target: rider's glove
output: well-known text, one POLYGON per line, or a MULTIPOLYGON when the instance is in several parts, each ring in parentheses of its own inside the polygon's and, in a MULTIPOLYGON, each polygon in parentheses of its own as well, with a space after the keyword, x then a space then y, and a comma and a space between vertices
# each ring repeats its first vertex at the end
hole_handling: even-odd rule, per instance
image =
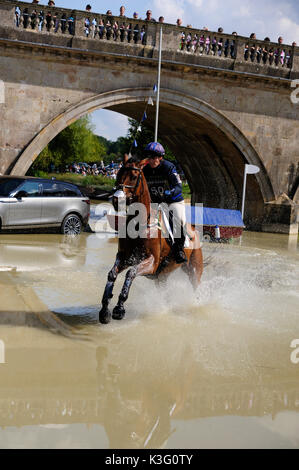
POLYGON ((171 190, 165 190, 164 193, 164 195, 166 202, 172 202, 172 197, 173 191, 171 190))

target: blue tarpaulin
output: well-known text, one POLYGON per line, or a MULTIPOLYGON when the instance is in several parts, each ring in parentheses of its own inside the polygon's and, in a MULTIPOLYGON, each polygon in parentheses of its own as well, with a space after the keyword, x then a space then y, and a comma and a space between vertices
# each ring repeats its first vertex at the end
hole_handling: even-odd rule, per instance
POLYGON ((242 219, 241 212, 236 210, 220 209, 196 206, 186 206, 186 216, 187 222, 193 225, 205 225, 214 226, 218 225, 219 227, 223 226, 228 227, 244 227, 244 223, 242 219))

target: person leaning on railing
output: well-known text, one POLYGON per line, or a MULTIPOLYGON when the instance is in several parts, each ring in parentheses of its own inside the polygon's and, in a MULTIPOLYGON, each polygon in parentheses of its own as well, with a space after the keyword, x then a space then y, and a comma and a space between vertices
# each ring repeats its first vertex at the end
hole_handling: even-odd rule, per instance
POLYGON ((100 39, 103 39, 104 35, 104 30, 105 26, 103 20, 104 19, 100 19, 98 25, 98 32, 100 39))
POLYGON ((113 33, 114 19, 112 15, 112 11, 111 10, 107 10, 106 15, 107 15, 106 22, 106 37, 109 41, 113 33))
MULTIPOLYGON (((262 60, 264 64, 267 62, 268 56, 268 47, 265 46, 265 44, 262 48, 262 60)), ((264 42, 269 42, 270 44, 270 38, 268 37, 267 36, 264 40, 264 42)))
MULTIPOLYGON (((230 52, 231 58, 235 59, 236 57, 236 43, 235 39, 231 41, 230 48, 230 52)), ((237 32, 235 31, 233 31, 232 34, 233 36, 237 36, 237 32)))
POLYGON ((152 12, 151 10, 147 10, 146 15, 145 21, 157 22, 156 21, 153 17, 152 19, 152 12))
MULTIPOLYGON (((279 63, 282 65, 284 65, 285 59, 286 54, 284 49, 275 49, 274 54, 275 65, 278 65, 279 63)), ((278 44, 280 47, 283 43, 283 39, 280 35, 278 38, 278 44)))
MULTIPOLYGON (((247 43, 245 44, 244 55, 244 59, 247 61, 250 55, 251 59, 252 57, 253 52, 254 54, 255 48, 256 47, 252 46, 251 45, 249 50, 249 44, 247 43)), ((256 39, 256 35, 255 33, 251 33, 250 35, 250 39, 256 39)))
POLYGON ((126 18, 125 13, 125 7, 122 5, 120 8, 120 12, 119 17, 126 18))
POLYGON ((15 12, 15 23, 16 27, 19 27, 20 21, 20 11, 18 7, 16 7, 15 12))

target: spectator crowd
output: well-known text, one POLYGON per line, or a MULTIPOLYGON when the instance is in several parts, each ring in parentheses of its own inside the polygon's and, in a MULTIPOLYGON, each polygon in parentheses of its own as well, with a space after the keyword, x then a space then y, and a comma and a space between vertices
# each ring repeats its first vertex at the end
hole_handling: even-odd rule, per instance
MULTIPOLYGON (((111 10, 107 10, 106 14, 107 20, 104 25, 103 19, 97 20, 92 14, 92 6, 88 3, 84 9, 87 13, 84 22, 85 32, 86 36, 94 36, 96 28, 100 39, 106 34, 107 39, 120 37, 123 42, 126 32, 129 43, 132 38, 136 44, 138 39, 143 43, 145 39, 145 31, 144 26, 133 25, 115 21, 111 10)), ((197 52, 208 54, 230 56, 234 59, 236 54, 235 41, 221 38, 208 34, 209 28, 205 26, 201 29, 206 33, 201 35, 191 32, 182 32, 180 44, 180 49, 189 52, 197 52)), ((67 30, 70 34, 74 34, 74 16, 65 14, 58 20, 56 13, 33 10, 30 14, 27 7, 22 13, 24 27, 27 27, 26 23, 30 23, 34 26, 34 21, 38 21, 40 30, 45 25, 48 31, 53 24, 56 33, 60 25, 63 33, 67 30)), ((270 63, 287 63, 289 59, 285 50, 274 50, 270 51, 262 47, 257 47, 247 44, 244 52, 245 60, 251 59, 255 58, 257 62, 265 61, 266 55, 270 63)), ((144 19, 140 17, 138 12, 133 12, 133 19, 148 22, 158 22, 152 16, 152 10, 147 10, 144 19)), ((118 17, 126 19, 126 8, 121 4, 118 17)), ((19 25, 20 19, 20 12, 16 8, 16 24, 19 25)), ((184 22, 179 17, 176 22, 177 26, 182 27, 184 22)), ((55 7, 55 0, 48 0, 48 7, 55 7)), ((277 43, 280 47, 283 43, 283 38, 280 35, 277 43)), ((164 16, 159 16, 158 23, 164 23, 165 19, 164 16)), ((218 27, 218 33, 223 35, 223 27, 218 27)), ((256 39, 255 33, 251 33, 250 39, 256 39)), ((33 0, 32 3, 38 5, 40 0, 33 0)), ((264 42, 271 42, 269 37, 265 37, 264 42)), ((185 28, 192 28, 192 24, 187 24, 185 28)), ((237 32, 233 31, 231 36, 237 36, 237 32)), ((292 47, 297 45, 294 40, 292 47)))
MULTIPOLYGON (((122 165, 122 163, 117 163, 113 161, 105 166, 103 160, 99 163, 95 163, 91 165, 86 163, 82 162, 77 163, 75 162, 66 166, 65 170, 66 172, 78 174, 83 176, 92 175, 96 175, 94 176, 100 175, 105 176, 112 179, 116 179, 117 172, 118 172, 122 165)), ((55 167, 51 166, 49 169, 51 172, 55 171, 55 167)))

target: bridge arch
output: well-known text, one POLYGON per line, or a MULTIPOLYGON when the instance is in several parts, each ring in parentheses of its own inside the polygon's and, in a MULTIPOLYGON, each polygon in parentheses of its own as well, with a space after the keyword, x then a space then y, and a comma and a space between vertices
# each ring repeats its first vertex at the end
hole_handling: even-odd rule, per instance
MULTIPOLYGON (((274 193, 269 177, 260 157, 246 137, 230 119, 206 102, 191 95, 163 88, 160 95, 160 110, 159 133, 171 148, 181 164, 192 188, 194 196, 193 202, 199 202, 216 207, 239 208, 242 189, 244 164, 247 163, 259 166, 262 171, 255 177, 251 177, 248 188, 252 203, 251 217, 257 217, 265 201, 274 200, 274 193)), ((87 99, 72 107, 57 116, 43 128, 22 153, 10 173, 15 175, 25 174, 44 147, 60 132, 69 125, 85 114, 101 108, 116 111, 139 120, 151 90, 147 88, 130 88, 117 90, 100 94, 87 99)), ((150 107, 148 114, 148 123, 149 127, 154 127, 154 108, 150 107)))

